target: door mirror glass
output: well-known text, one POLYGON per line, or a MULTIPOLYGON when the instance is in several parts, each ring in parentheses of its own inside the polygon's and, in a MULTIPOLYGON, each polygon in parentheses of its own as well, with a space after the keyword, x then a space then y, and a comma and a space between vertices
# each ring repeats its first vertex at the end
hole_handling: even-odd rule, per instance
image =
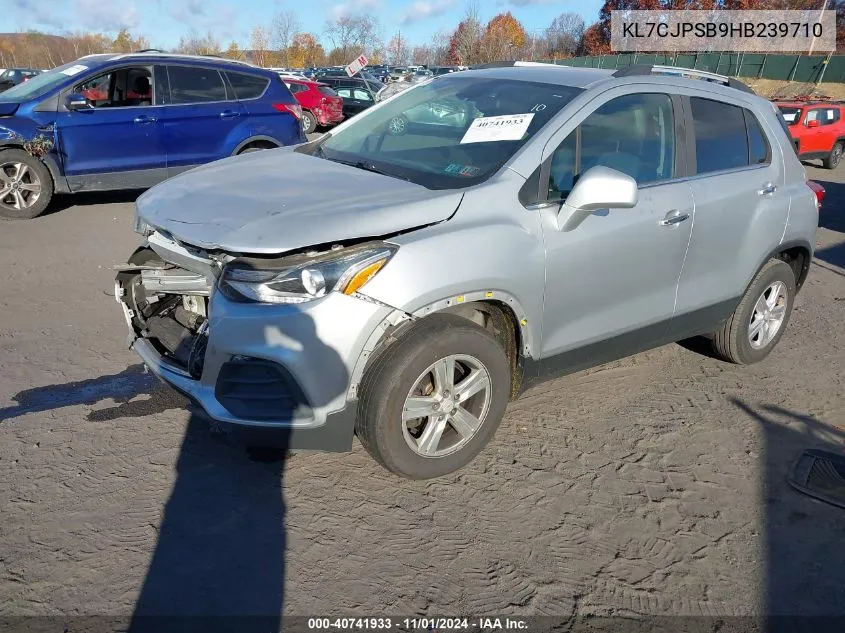
POLYGON ((85 110, 92 109, 92 106, 83 94, 79 93, 72 93, 66 97, 65 104, 68 110, 73 111, 85 110))
POLYGON ((638 198, 637 182, 630 176, 614 169, 603 166, 597 166, 589 169, 579 177, 565 201, 565 205, 575 210, 592 211, 605 208, 630 208, 636 205, 638 198))

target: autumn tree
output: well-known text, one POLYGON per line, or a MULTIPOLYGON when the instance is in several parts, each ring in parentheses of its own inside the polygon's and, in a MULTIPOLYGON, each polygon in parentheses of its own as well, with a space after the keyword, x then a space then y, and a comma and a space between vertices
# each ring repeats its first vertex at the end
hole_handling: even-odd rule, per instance
POLYGON ((499 14, 490 20, 485 29, 479 45, 481 53, 481 61, 488 62, 515 58, 526 42, 526 32, 521 24, 509 11, 499 14))
POLYGON ((111 48, 111 52, 122 53, 129 53, 150 48, 148 40, 142 36, 137 38, 133 38, 127 29, 121 29, 112 43, 111 48))
POLYGON ((252 61, 259 66, 267 67, 269 59, 269 52, 271 35, 269 29, 261 26, 257 26, 252 29, 251 38, 252 61))
POLYGON ((220 41, 209 31, 205 35, 201 36, 193 31, 187 36, 181 37, 176 52, 183 54, 200 55, 215 55, 219 53, 221 49, 220 41))
POLYGON ((335 19, 327 21, 325 25, 325 32, 334 47, 330 54, 344 61, 334 63, 348 63, 358 55, 370 53, 379 46, 379 23, 375 17, 368 15, 343 15, 335 19))
POLYGON ((476 63, 479 59, 479 44, 482 34, 482 30, 479 18, 478 0, 468 3, 462 20, 451 36, 448 48, 448 60, 450 64, 459 65, 468 65, 476 63))
POLYGON ((290 49, 294 37, 300 29, 300 22, 295 12, 287 10, 281 12, 276 15, 273 21, 272 32, 272 42, 275 48, 277 48, 281 56, 284 66, 296 65, 290 61, 290 49))
POLYGON ((408 63, 409 53, 408 40, 402 37, 401 32, 397 32, 388 43, 385 50, 386 58, 390 64, 399 65, 404 65, 408 63))
POLYGON ((565 12, 556 17, 545 31, 545 53, 553 59, 575 55, 578 49, 585 31, 585 24, 582 16, 572 12, 565 12))
POLYGON ((300 68, 317 66, 325 64, 326 55, 322 46, 318 41, 314 34, 303 32, 295 34, 292 40, 289 49, 288 64, 293 67, 300 68))
POLYGON ((227 49, 223 54, 223 56, 229 59, 238 60, 243 60, 243 52, 235 41, 231 41, 227 49))

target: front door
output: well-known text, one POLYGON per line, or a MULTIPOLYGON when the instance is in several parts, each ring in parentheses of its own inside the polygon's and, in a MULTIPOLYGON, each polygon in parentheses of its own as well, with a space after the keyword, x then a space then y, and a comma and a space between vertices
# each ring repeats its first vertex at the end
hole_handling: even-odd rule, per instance
POLYGON ((70 111, 60 109, 57 116, 58 142, 66 176, 72 190, 148 187, 165 178, 166 157, 162 141, 160 119, 163 108, 155 102, 152 67, 140 66, 119 68, 84 80, 73 88, 73 92, 84 95, 88 101, 89 109, 70 111))
POLYGON ((680 101, 662 93, 633 93, 607 99, 561 141, 553 138, 547 147, 550 164, 549 199, 564 199, 579 176, 595 165, 607 166, 632 176, 639 185, 637 205, 630 209, 599 209, 571 231, 557 230, 557 206, 543 210, 544 235, 547 249, 546 292, 542 330, 541 374, 565 373, 641 351, 663 341, 674 311, 675 297, 693 222, 693 206, 689 183, 675 180, 684 173, 684 146, 675 127, 680 101))

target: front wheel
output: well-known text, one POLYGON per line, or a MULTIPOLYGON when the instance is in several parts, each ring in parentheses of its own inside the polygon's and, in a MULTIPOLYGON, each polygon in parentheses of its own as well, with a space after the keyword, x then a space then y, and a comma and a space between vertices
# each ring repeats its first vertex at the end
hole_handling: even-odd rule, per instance
POLYGON ((750 364, 763 360, 774 348, 782 336, 788 323, 796 293, 796 281, 792 268, 783 261, 772 259, 757 274, 734 312, 713 338, 714 350, 723 360, 739 364, 750 364))
POLYGON ((407 334, 376 357, 362 381, 356 433, 366 450, 385 467, 395 473, 410 479, 428 479, 450 473, 468 464, 490 440, 503 418, 511 388, 511 377, 507 356, 499 341, 486 330, 463 318, 453 315, 432 315, 412 328, 407 334))
POLYGON ((53 195, 53 181, 48 169, 41 160, 20 149, 9 149, 0 152, 0 217, 12 219, 33 219, 45 211, 53 195))
POLYGON ((840 163, 843 152, 843 145, 841 141, 834 144, 834 145, 830 153, 823 161, 824 167, 828 169, 835 169, 838 165, 840 163))

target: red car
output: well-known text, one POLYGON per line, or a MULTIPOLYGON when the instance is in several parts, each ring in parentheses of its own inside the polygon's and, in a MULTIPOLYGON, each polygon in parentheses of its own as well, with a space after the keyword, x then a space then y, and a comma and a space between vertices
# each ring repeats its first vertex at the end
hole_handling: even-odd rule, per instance
POLYGON ((800 159, 822 159, 825 168, 834 169, 840 162, 845 146, 845 117, 843 117, 843 106, 840 102, 826 101, 775 101, 786 123, 800 159))
POLYGON ((302 107, 302 115, 301 120, 303 131, 307 134, 314 132, 317 126, 329 126, 337 124, 343 120, 343 100, 327 85, 317 82, 283 77, 283 80, 302 107))

